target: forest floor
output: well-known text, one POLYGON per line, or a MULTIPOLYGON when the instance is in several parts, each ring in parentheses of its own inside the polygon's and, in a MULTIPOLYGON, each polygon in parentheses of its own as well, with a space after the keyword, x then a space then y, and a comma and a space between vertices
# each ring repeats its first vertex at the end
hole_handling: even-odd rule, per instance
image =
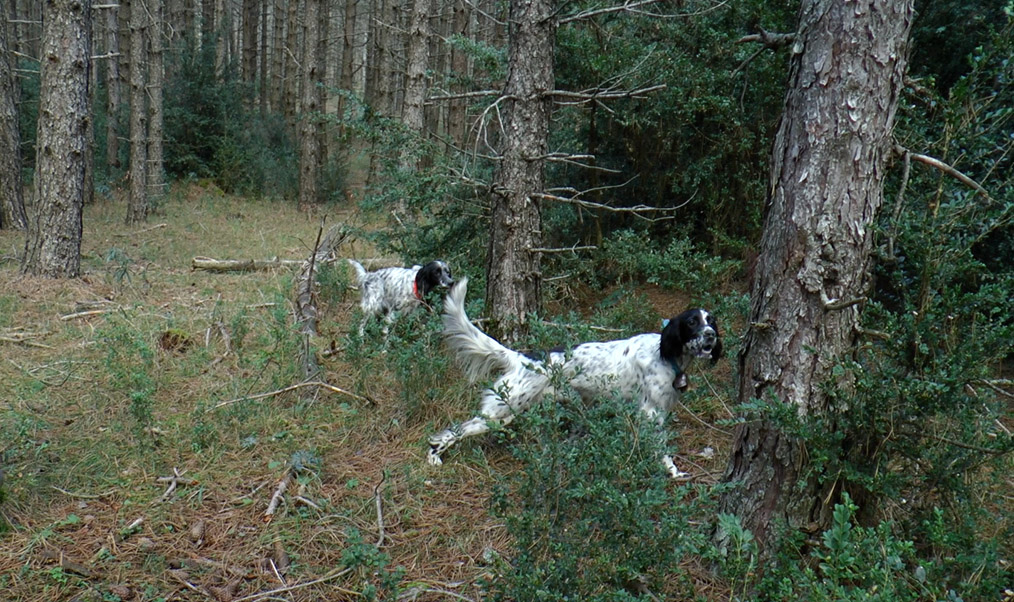
MULTIPOLYGON (((195 185, 177 190, 145 227, 125 227, 123 202, 105 199, 85 208, 82 278, 66 281, 21 277, 17 265, 23 234, 0 231, 0 469, 6 473, 0 492, 0 597, 26 602, 64 600, 360 600, 374 588, 381 599, 395 574, 404 600, 482 600, 493 557, 509 554, 511 541, 503 523, 489 511, 492 485, 518 467, 507 446, 490 437, 457 447, 439 468, 425 464, 426 435, 470 416, 477 406, 478 388, 461 380, 439 342, 432 315, 416 319, 430 335, 415 337, 399 324, 387 346, 349 339, 358 324, 357 300, 343 261, 321 274, 319 335, 313 342, 328 388, 287 388, 300 382, 299 343, 293 324, 295 268, 215 273, 191 269, 192 258, 305 260, 310 254, 322 220, 286 203, 240 199, 195 185), (423 374, 452 374, 448 383, 423 374)), ((717 423, 730 416, 726 394, 730 370, 728 363, 692 377, 692 393, 671 427, 680 449, 677 463, 701 483, 717 482, 726 463, 731 434, 717 423)), ((684 309, 686 294, 644 286, 637 292, 650 302, 650 320, 684 309)), ((727 600, 726 590, 703 570, 687 567, 697 599, 727 600)), ((353 241, 337 249, 340 255, 367 258, 375 255, 367 244, 353 241)), ((334 211, 328 224, 359 219, 356 214, 334 211)))

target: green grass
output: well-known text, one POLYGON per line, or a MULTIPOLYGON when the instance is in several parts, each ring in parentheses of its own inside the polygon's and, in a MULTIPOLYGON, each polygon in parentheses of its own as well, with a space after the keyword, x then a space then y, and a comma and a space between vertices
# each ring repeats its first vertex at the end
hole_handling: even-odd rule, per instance
MULTIPOLYGON (((283 549, 289 560, 286 582, 312 579, 340 566, 355 537, 372 544, 384 526, 386 559, 366 558, 361 561, 410 580, 465 581, 474 589, 484 548, 505 546, 504 533, 485 512, 489 475, 463 466, 434 471, 424 463, 425 434, 472 409, 475 391, 467 386, 444 387, 431 378, 420 391, 405 385, 413 368, 444 374, 451 369, 432 324, 415 334, 423 316, 392 333, 405 345, 388 352, 358 341, 359 356, 351 362, 343 351, 357 296, 348 292, 343 263, 327 268, 321 279, 320 334, 312 343, 321 354, 322 378, 353 395, 305 389, 266 395, 300 381, 298 353, 302 339, 293 327, 293 269, 251 273, 213 273, 190 270, 195 255, 224 259, 304 259, 309 255, 321 221, 282 203, 234 198, 195 187, 178 190, 145 227, 125 228, 123 203, 103 200, 85 209, 82 278, 68 282, 19 277, 16 257, 23 242, 20 233, 0 232, 0 332, 37 334, 23 342, 0 342, 0 435, 5 473, 0 570, 12 600, 119 599, 127 586, 138 600, 158 600, 175 591, 179 599, 207 599, 183 583, 172 568, 186 565, 184 581, 199 589, 229 586, 229 574, 245 574, 234 587, 236 597, 281 586, 265 562, 283 549), (294 458, 316 458, 315 470, 298 472, 277 512, 267 521, 264 512, 294 458), (207 532, 199 547, 189 539, 190 529, 203 520, 207 532), (60 556, 89 569, 87 577, 60 563, 60 556), (485 525, 479 533, 459 538, 462 525, 485 525), (381 495, 383 519, 378 518, 374 489, 381 495), (169 492, 174 471, 186 479, 169 492)), ((300 591, 297 600, 390 586, 369 571, 360 570, 300 591)), ((327 224, 349 218, 336 209, 327 224)), ((504 453, 497 458, 506 471, 512 464, 504 453)))

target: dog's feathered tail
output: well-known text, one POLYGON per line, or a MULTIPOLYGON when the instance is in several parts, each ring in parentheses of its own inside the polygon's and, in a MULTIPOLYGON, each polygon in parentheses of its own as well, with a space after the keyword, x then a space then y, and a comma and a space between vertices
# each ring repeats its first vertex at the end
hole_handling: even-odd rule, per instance
POLYGON ((348 263, 354 268, 356 273, 358 284, 361 286, 367 275, 367 272, 364 267, 360 263, 356 261, 351 259, 347 259, 348 263))
POLYGON ((445 341, 456 357, 467 377, 473 382, 483 378, 494 372, 508 372, 533 362, 520 353, 506 347, 473 325, 466 314, 464 306, 467 289, 467 278, 463 278, 454 285, 445 299, 443 319, 445 341))

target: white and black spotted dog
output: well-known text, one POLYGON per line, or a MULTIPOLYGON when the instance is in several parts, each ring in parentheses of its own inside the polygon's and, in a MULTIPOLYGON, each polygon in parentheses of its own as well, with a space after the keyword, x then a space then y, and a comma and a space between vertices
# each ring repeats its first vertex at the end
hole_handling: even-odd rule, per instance
MULTIPOLYGON (((714 317, 705 309, 691 309, 667 321, 661 333, 647 333, 620 340, 579 344, 568 352, 550 352, 544 360, 537 360, 506 347, 473 325, 464 311, 467 281, 464 277, 445 298, 443 319, 446 342, 461 364, 466 375, 472 382, 494 373, 500 374, 493 385, 483 391, 479 415, 430 437, 429 464, 440 465, 442 453, 462 439, 487 432, 491 423, 505 425, 518 413, 547 395, 552 395, 551 368, 562 369, 562 376, 586 401, 613 393, 636 402, 642 412, 661 426, 687 384, 685 369, 692 359, 709 358, 714 363, 722 356, 722 344, 714 317)), ((686 478, 667 453, 662 461, 673 478, 686 478)))
POLYGON ((386 338, 390 326, 399 313, 409 312, 424 304, 427 294, 432 290, 451 287, 454 283, 450 269, 444 261, 434 260, 423 266, 416 265, 411 268, 389 267, 369 272, 357 261, 349 259, 350 263, 356 272, 361 298, 362 320, 359 327, 360 337, 364 334, 366 324, 371 318, 382 316, 384 320, 383 333, 386 338))

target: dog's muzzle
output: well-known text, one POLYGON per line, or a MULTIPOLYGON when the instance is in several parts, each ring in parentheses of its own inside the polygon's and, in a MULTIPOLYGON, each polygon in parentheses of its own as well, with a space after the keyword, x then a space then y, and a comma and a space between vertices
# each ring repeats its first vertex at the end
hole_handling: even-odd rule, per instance
POLYGON ((691 351, 699 358, 710 357, 718 342, 718 338, 717 334, 713 328, 709 327, 702 331, 694 341, 690 343, 691 351))

